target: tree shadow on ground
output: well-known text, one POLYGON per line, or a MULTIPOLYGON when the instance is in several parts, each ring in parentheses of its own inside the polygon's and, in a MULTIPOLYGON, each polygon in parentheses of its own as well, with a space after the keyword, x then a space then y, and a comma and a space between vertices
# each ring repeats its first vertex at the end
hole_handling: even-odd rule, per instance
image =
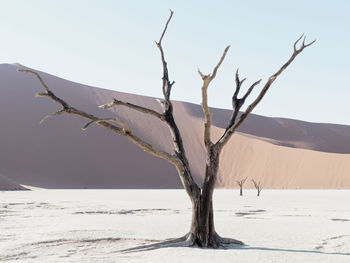
POLYGON ((154 250, 163 248, 178 247, 187 247, 186 244, 185 237, 179 237, 181 238, 171 239, 167 239, 163 241, 157 242, 154 243, 141 245, 125 249, 119 250, 116 252, 123 253, 127 253, 140 252, 154 250))
MULTIPOLYGON (((275 252, 298 253, 306 253, 326 255, 333 255, 350 256, 350 253, 334 252, 325 252, 317 250, 297 249, 278 248, 266 247, 256 247, 245 245, 225 245, 214 249, 225 250, 251 250, 268 251, 275 252)), ((134 253, 148 251, 165 248, 180 247, 189 247, 183 237, 175 239, 168 239, 163 241, 150 244, 146 244, 133 247, 117 251, 117 252, 122 253, 134 253)), ((202 249, 212 249, 210 248, 204 248, 196 247, 202 249)))

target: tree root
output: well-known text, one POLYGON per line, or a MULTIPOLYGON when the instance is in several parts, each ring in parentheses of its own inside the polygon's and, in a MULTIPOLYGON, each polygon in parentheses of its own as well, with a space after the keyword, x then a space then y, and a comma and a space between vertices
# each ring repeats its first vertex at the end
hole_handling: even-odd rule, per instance
POLYGON ((231 245, 239 245, 241 246, 246 245, 243 242, 235 239, 229 238, 225 238, 221 237, 216 233, 212 234, 210 238, 208 240, 207 244, 203 244, 196 236, 194 233, 189 233, 184 237, 186 237, 186 241, 184 242, 185 246, 196 246, 206 248, 204 247, 211 248, 223 248, 227 247, 231 245))
POLYGON ((211 248, 221 248, 226 249, 235 246, 242 246, 246 244, 238 240, 229 238, 225 238, 221 237, 216 233, 215 233, 210 237, 206 246, 201 243, 194 233, 189 232, 189 233, 179 238, 173 239, 167 239, 167 240, 150 244, 138 246, 132 248, 124 249, 117 252, 125 253, 138 252, 153 250, 162 248, 177 247, 190 247, 211 248))

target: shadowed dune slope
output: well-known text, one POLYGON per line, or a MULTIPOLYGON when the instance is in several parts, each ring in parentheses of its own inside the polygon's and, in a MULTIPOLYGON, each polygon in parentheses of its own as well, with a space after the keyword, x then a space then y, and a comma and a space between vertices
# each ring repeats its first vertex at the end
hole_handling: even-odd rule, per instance
MULTIPOLYGON (((149 155, 124 138, 94 125, 84 131, 80 130, 86 122, 80 118, 66 115, 48 119, 40 126, 39 122, 42 117, 59 109, 58 105, 47 99, 33 97, 43 89, 34 76, 16 72, 22 65, 16 64, 0 64, 0 159, 0 172, 21 184, 47 188, 181 188, 181 183, 174 168, 165 161, 149 155)), ((254 177, 262 180, 265 188, 350 188, 350 126, 326 124, 316 124, 292 120, 271 118, 252 115, 223 152, 218 187, 235 187, 235 180, 244 176, 254 177)), ((134 132, 145 140, 166 151, 172 152, 171 138, 167 127, 156 118, 121 107, 108 110, 99 109, 97 106, 111 101, 113 97, 160 111, 161 107, 155 98, 135 95, 91 87, 71 82, 45 73, 40 74, 54 92, 75 107, 101 117, 118 117, 123 120, 127 120, 134 132)), ((200 182, 204 173, 205 159, 203 143, 203 131, 202 114, 198 105, 174 101, 175 117, 182 134, 196 181, 200 182)), ((213 139, 220 135, 229 117, 229 110, 213 109, 214 120, 213 139)))
POLYGON ((28 190, 28 189, 16 183, 10 179, 0 174, 0 191, 20 190, 28 190))
MULTIPOLYGON (((350 126, 324 123, 315 123, 283 118, 275 118, 267 117, 251 114, 239 129, 240 132, 260 137, 260 138, 273 139, 268 141, 277 145, 285 146, 289 147, 309 149, 317 151, 337 153, 350 153, 350 126)), ((212 108, 213 118, 213 124, 218 127, 225 128, 231 115, 231 110, 212 108)), ((202 118, 203 114, 200 105, 186 103, 186 108, 191 116, 202 118)), ((278 114, 277 109, 275 114, 278 114)))

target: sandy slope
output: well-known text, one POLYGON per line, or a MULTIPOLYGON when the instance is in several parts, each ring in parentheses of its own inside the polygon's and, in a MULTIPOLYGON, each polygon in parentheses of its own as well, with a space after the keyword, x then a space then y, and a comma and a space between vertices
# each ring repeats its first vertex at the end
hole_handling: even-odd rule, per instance
POLYGON ((10 179, 0 174, 0 191, 6 190, 4 191, 11 190, 27 190, 27 188, 23 187, 23 186, 16 183, 10 179))
MULTIPOLYGON (((243 133, 248 134, 262 138, 265 138, 269 141, 275 144, 289 147, 309 149, 318 151, 338 153, 350 153, 350 126, 324 123, 313 123, 291 119, 266 117, 253 114, 251 114, 240 128, 239 131, 243 133)), ((213 108, 213 124, 218 127, 225 128, 232 112, 229 110, 213 108)), ((191 116, 200 117, 203 115, 201 107, 198 105, 186 103, 185 106, 191 116)), ((278 115, 278 109, 276 109, 276 115, 278 115)))
MULTIPOLYGON (((39 125, 39 121, 44 115, 54 111, 59 107, 49 100, 34 98, 34 94, 43 90, 34 77, 15 71, 20 65, 1 64, 0 69, 0 122, 5 124, 0 126, 0 172, 5 173, 19 183, 40 187, 57 188, 171 188, 182 187, 174 168, 166 162, 147 154, 123 138, 97 127, 92 127, 83 133, 80 128, 86 123, 77 117, 69 116, 60 116, 39 125)), ((262 180, 266 188, 350 188, 350 126, 326 124, 315 124, 285 119, 276 119, 253 115, 241 129, 241 133, 236 135, 223 153, 218 187, 235 187, 235 179, 247 176, 262 180)), ((160 106, 156 99, 85 86, 42 73, 42 75, 52 90, 65 99, 72 105, 102 117, 111 117, 116 115, 123 120, 128 120, 135 133, 164 150, 171 151, 170 136, 168 129, 156 119, 121 107, 110 111, 98 109, 97 105, 110 102, 113 97, 160 110, 160 106)), ((204 170, 203 127, 199 105, 180 102, 175 102, 175 117, 185 141, 187 155, 191 161, 192 169, 196 180, 200 182, 204 170)), ((227 120, 229 111, 225 110, 213 109, 215 127, 213 131, 213 138, 220 135, 227 120)))

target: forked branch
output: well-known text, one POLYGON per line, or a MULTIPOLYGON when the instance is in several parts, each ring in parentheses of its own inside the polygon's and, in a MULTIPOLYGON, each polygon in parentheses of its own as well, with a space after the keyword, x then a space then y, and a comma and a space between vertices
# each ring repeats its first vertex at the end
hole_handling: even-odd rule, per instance
POLYGON ((272 84, 276 79, 293 61, 305 48, 312 45, 316 40, 313 41, 307 44, 305 42, 306 37, 303 35, 295 41, 293 46, 294 50, 290 58, 283 65, 279 70, 269 77, 269 78, 256 98, 247 108, 241 115, 236 123, 237 117, 240 109, 244 103, 246 98, 249 96, 255 86, 259 84, 261 80, 254 82, 242 98, 238 100, 237 96, 240 90, 241 85, 243 81, 240 81, 237 72, 236 75, 236 88, 235 92, 233 96, 233 113, 229 122, 228 126, 225 131, 222 137, 217 141, 216 145, 219 151, 221 151, 223 147, 229 140, 234 133, 263 98, 272 84), (304 37, 303 41, 299 48, 297 46, 298 42, 304 37))
POLYGON ((212 116, 208 104, 207 91, 210 83, 216 76, 218 70, 224 60, 227 53, 230 47, 231 46, 227 46, 224 51, 218 63, 213 70, 212 74, 204 75, 198 68, 198 72, 201 77, 203 81, 202 88, 202 101, 201 105, 204 113, 205 118, 204 129, 204 142, 207 149, 213 145, 213 144, 211 140, 211 134, 212 116))
POLYGON ((82 128, 85 129, 93 123, 95 123, 100 126, 116 133, 124 136, 145 151, 153 155, 166 160, 175 165, 179 165, 179 159, 175 156, 156 148, 152 145, 144 141, 132 133, 128 125, 120 120, 116 119, 102 119, 70 106, 67 102, 58 97, 51 91, 43 80, 38 73, 30 70, 23 69, 19 69, 18 71, 34 75, 38 78, 40 82, 46 91, 46 93, 38 93, 37 95, 41 97, 47 97, 54 101, 62 106, 61 110, 55 113, 45 116, 42 122, 49 117, 64 114, 71 114, 79 116, 89 120, 89 122, 82 128), (122 128, 111 124, 108 122, 114 122, 122 126, 122 128))
POLYGON ((236 183, 237 183, 239 187, 243 187, 243 186, 247 179, 247 177, 243 178, 245 179, 237 180, 236 183))
POLYGON ((226 133, 230 130, 235 123, 236 119, 241 108, 244 104, 248 96, 250 95, 256 85, 257 86, 261 81, 261 79, 253 83, 246 92, 243 97, 239 98, 238 97, 240 90, 241 87, 243 83, 246 79, 240 80, 237 68, 236 75, 236 88, 232 98, 232 105, 233 109, 231 117, 226 128, 225 132, 223 136, 224 137, 226 133))
POLYGON ((46 91, 46 93, 38 93, 37 96, 50 98, 62 106, 62 110, 45 116, 43 120, 49 117, 67 113, 80 116, 89 120, 82 129, 85 130, 92 124, 96 124, 107 129, 124 136, 145 151, 153 155, 166 160, 175 165, 178 171, 185 188, 188 193, 193 196, 199 192, 199 187, 194 181, 192 176, 180 133, 173 116, 173 106, 170 97, 171 89, 175 82, 169 80, 168 68, 165 59, 164 51, 162 46, 162 42, 170 21, 173 15, 173 11, 170 10, 170 14, 160 38, 160 40, 156 43, 161 55, 161 60, 163 68, 162 87, 164 98, 164 100, 161 104, 163 108, 163 113, 159 113, 153 110, 127 102, 125 102, 115 99, 110 103, 98 106, 105 109, 120 106, 124 106, 137 111, 156 117, 167 124, 172 135, 175 154, 170 154, 154 147, 133 134, 129 126, 124 122, 116 118, 99 118, 93 115, 84 112, 74 108, 53 93, 48 87, 42 79, 39 74, 33 71, 23 69, 19 71, 35 75, 39 80, 46 91), (118 126, 113 125, 110 122, 117 124, 118 126))
POLYGON ((294 44, 294 51, 290 58, 289 59, 278 71, 271 76, 270 77, 257 97, 248 107, 244 113, 241 116, 238 122, 233 126, 233 130, 236 130, 243 122, 252 111, 255 108, 265 95, 268 90, 272 84, 276 79, 293 61, 297 56, 299 54, 307 47, 312 45, 316 40, 313 41, 305 45, 305 41, 306 37, 304 37, 303 41, 299 49, 298 50, 297 45, 300 40, 303 36, 303 34, 294 44))
POLYGON ((160 103, 163 109, 163 113, 162 116, 167 124, 170 130, 172 136, 175 153, 182 165, 182 172, 179 172, 181 179, 185 189, 189 195, 193 197, 198 194, 200 190, 193 178, 188 160, 185 151, 182 138, 179 130, 175 121, 173 114, 173 105, 170 99, 171 89, 175 82, 169 79, 168 69, 162 44, 162 42, 170 21, 173 15, 173 11, 170 9, 170 15, 167 21, 160 38, 158 42, 156 40, 155 42, 160 52, 161 57, 161 61, 163 69, 162 84, 162 88, 164 99, 165 100, 160 103))

